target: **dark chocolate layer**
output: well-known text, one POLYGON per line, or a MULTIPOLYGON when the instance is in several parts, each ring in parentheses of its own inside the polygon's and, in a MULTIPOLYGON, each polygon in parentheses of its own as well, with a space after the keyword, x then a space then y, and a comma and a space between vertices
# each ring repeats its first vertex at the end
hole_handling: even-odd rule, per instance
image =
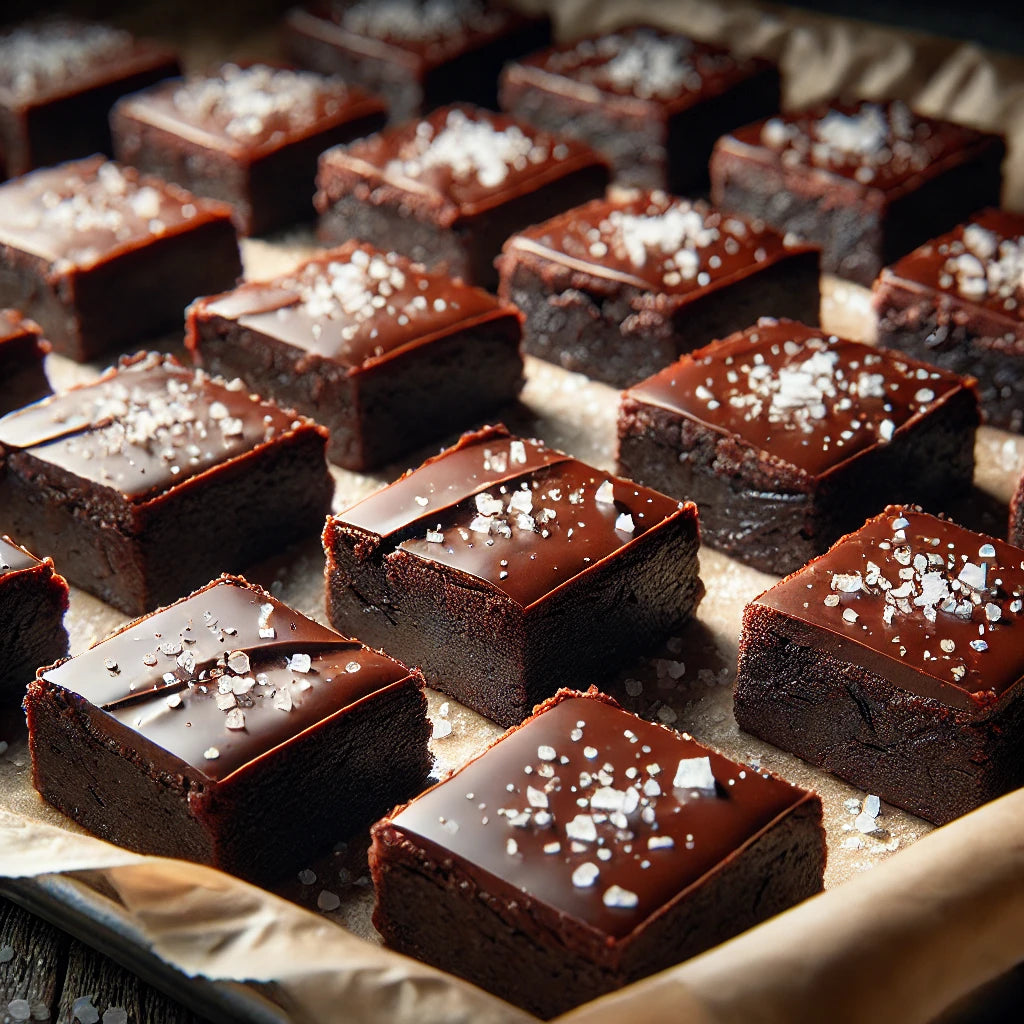
POLYGON ((827 553, 761 595, 754 602, 788 615, 799 629, 802 643, 812 644, 878 674, 910 692, 965 710, 980 710, 994 704, 1024 678, 1024 550, 912 509, 892 507, 837 543, 827 553))
POLYGON ((89 384, 71 389, 0 419, 0 449, 31 452, 37 458, 79 477, 118 491, 131 501, 140 502, 289 432, 295 422, 293 414, 246 392, 239 382, 229 383, 209 378, 206 374, 181 367, 171 358, 150 355, 129 361, 89 384))
POLYGON ((393 817, 395 829, 418 836, 442 858, 456 856, 482 881, 483 890, 517 900, 542 902, 613 938, 621 940, 678 894, 733 857, 777 819, 809 796, 786 782, 732 762, 686 736, 644 721, 601 699, 569 696, 509 733, 448 780, 423 794, 393 817))
POLYGON ((169 755, 160 766, 174 772, 176 758, 214 781, 224 780, 333 714, 409 676, 402 665, 304 617, 262 591, 236 578, 224 578, 178 603, 136 621, 77 657, 44 671, 43 679, 85 698, 101 714, 110 715, 169 755))
POLYGON ((820 476, 865 449, 891 440, 895 432, 914 424, 966 385, 955 375, 873 347, 832 336, 794 321, 765 319, 749 329, 690 354, 627 392, 626 396, 694 419, 716 430, 733 435, 811 475, 820 476))

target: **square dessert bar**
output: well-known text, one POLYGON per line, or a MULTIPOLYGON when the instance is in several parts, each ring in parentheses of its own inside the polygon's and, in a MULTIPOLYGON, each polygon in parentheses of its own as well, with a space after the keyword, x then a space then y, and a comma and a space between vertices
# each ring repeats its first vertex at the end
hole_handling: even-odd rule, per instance
POLYGON ((338 0, 316 3, 288 12, 284 27, 284 41, 291 58, 299 64, 355 82, 386 98, 393 122, 404 121, 446 104, 462 100, 496 108, 498 73, 505 62, 550 44, 551 24, 547 15, 529 15, 488 0, 338 0))
POLYGON ((664 639, 690 618, 704 593, 697 566, 697 508, 609 475, 534 441, 512 437, 500 426, 474 432, 387 487, 328 520, 324 533, 329 617, 337 629, 353 631, 423 670, 428 683, 506 727, 520 722, 561 684, 588 683, 664 639))
POLYGON ((135 850, 201 862, 256 880, 273 880, 423 788, 432 763, 427 746, 430 730, 419 674, 309 619, 239 577, 222 577, 185 599, 126 625, 79 656, 40 670, 25 699, 35 787, 46 800, 101 838, 135 850))
POLYGON ((165 47, 134 39, 128 32, 108 26, 62 17, 21 24, 0 34, 0 179, 24 174, 30 170, 98 152, 112 152, 108 116, 112 104, 122 96, 179 73, 176 55, 165 47))
POLYGON ((763 319, 754 327, 700 349, 622 394, 618 420, 618 473, 699 505, 703 541, 758 569, 782 575, 794 571, 888 503, 906 500, 942 509, 950 497, 971 488, 974 465, 974 438, 980 415, 973 383, 915 360, 833 336, 796 322, 763 319))
POLYGON ((22 316, 16 310, 0 309, 0 416, 30 403, 50 393, 51 389, 45 371, 45 356, 50 350, 49 344, 42 339, 42 332, 38 325, 22 316))
POLYGON ((462 977, 545 1019, 709 949, 821 890, 825 847, 820 798, 779 778, 730 761, 687 736, 636 717, 593 689, 585 694, 562 690, 466 766, 373 826, 370 865, 376 891, 374 923, 389 946, 462 977))
POLYGON ((1005 142, 1000 136, 914 114, 900 100, 882 104, 863 102, 850 106, 836 105, 769 119, 730 132, 717 142, 710 164, 713 201, 723 208, 763 219, 768 224, 822 245, 822 269, 869 287, 884 265, 960 222, 977 209, 999 203, 1005 142))
POLYGON ((0 711, 18 707, 38 667, 66 656, 68 649, 68 636, 63 624, 63 618, 69 603, 68 583, 55 570, 51 560, 38 558, 6 536, 0 536, 0 711))
POLYGON ((603 154, 611 164, 618 184, 684 193, 708 185, 708 163, 715 140, 726 131, 778 112, 780 87, 778 67, 764 60, 738 58, 728 51, 650 27, 631 27, 535 53, 507 65, 501 76, 500 106, 522 120, 548 130, 581 139, 603 154))
POLYGON ((233 286, 242 271, 230 206, 197 198, 185 190, 97 156, 37 171, 0 186, 0 305, 13 306, 39 322, 56 352, 84 362, 112 348, 141 341, 180 324, 185 306, 198 295, 233 286))
POLYGON ((609 173, 601 157, 582 143, 558 138, 498 114, 466 106, 441 108, 422 120, 387 129, 367 139, 327 151, 320 159, 315 204, 320 214, 320 239, 332 244, 359 237, 381 249, 398 251, 421 263, 483 287, 492 287, 498 282, 493 262, 507 236, 584 200, 603 194, 609 173))
POLYGON ((312 201, 318 156, 327 148, 366 135, 380 128, 386 120, 383 102, 347 85, 339 79, 260 64, 243 67, 228 63, 212 74, 164 83, 119 101, 110 116, 117 159, 187 188, 195 194, 228 202, 234 207, 236 224, 242 234, 260 234, 314 217, 312 201))
POLYGON ((500 296, 518 306, 525 315, 523 348, 526 352, 621 389, 644 379, 676 360, 680 354, 750 325, 760 315, 784 316, 817 325, 820 306, 818 252, 813 247, 790 243, 772 230, 720 212, 701 202, 671 197, 661 192, 634 192, 591 202, 524 230, 507 241, 500 259, 500 296))
POLYGON ((1024 215, 991 209, 981 213, 966 223, 922 246, 881 272, 874 286, 873 303, 878 316, 878 341, 881 346, 895 348, 960 373, 977 377, 983 416, 990 425, 1021 432, 1024 428, 1024 215))
POLYGON ((1024 550, 910 508, 891 506, 816 560, 757 597, 744 611, 735 697, 735 717, 741 728, 935 824, 943 824, 1024 783, 1024 644, 1024 550))
POLYGON ((519 313, 485 292, 438 274, 431 274, 397 254, 380 252, 365 244, 352 242, 305 262, 292 273, 267 283, 247 283, 230 292, 196 301, 188 311, 186 343, 201 364, 217 374, 242 377, 253 390, 308 415, 330 428, 329 457, 344 467, 360 471, 380 465, 452 429, 470 426, 475 418, 515 399, 522 384, 519 313))
POLYGON ((221 571, 233 571, 279 551, 284 543, 317 533, 329 508, 334 485, 325 458, 327 430, 246 392, 240 381, 229 383, 183 368, 169 357, 139 355, 106 372, 95 382, 75 387, 0 419, 0 519, 15 535, 38 550, 48 550, 70 581, 126 612, 138 614, 171 601, 221 571))

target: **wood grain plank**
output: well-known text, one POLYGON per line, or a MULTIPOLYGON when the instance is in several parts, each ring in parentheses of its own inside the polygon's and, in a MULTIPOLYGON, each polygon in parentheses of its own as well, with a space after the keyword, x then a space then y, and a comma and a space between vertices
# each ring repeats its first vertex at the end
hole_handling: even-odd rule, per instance
POLYGON ((27 1009, 34 1021, 46 1021, 54 1018, 65 972, 70 940, 67 935, 0 896, 0 1023, 15 1021, 26 1011, 23 1001, 28 1003, 27 1009))

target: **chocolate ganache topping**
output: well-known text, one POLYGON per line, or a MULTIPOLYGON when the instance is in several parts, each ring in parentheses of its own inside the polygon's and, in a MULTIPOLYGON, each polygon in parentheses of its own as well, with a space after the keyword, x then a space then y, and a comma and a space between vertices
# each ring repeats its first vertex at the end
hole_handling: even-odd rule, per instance
MULTIPOLYGON (((394 354, 429 342, 446 333, 517 313, 484 291, 440 274, 432 274, 398 254, 381 252, 364 243, 352 242, 303 263, 295 272, 265 283, 248 283, 222 295, 198 301, 193 308, 198 315, 221 317, 354 370, 367 367, 394 354)), ((194 347, 193 322, 190 317, 190 345, 194 347)))
POLYGON ((568 580, 589 569, 683 509, 695 516, 693 504, 684 506, 659 493, 599 471, 542 445, 539 441, 511 437, 501 428, 490 428, 465 436, 459 444, 339 515, 338 523, 369 533, 414 556, 446 565, 489 583, 525 607, 534 604, 568 580))
POLYGON ((811 475, 820 475, 875 444, 888 443, 898 431, 912 424, 966 386, 962 378, 895 353, 829 335, 794 321, 762 319, 756 326, 687 355, 652 378, 628 390, 629 396, 697 420, 716 430, 736 436, 811 475))
POLYGON ((622 198, 596 200, 512 236, 504 247, 537 254, 545 259, 577 269, 588 275, 674 296, 685 296, 733 283, 792 253, 810 249, 800 244, 788 245, 780 234, 712 208, 703 202, 677 198, 660 191, 635 191, 622 198))
POLYGON ((484 891, 543 903, 619 940, 675 897, 736 854, 785 813, 809 797, 807 793, 781 780, 729 761, 687 736, 637 718, 606 699, 563 692, 558 700, 455 773, 399 811, 392 820, 397 833, 417 835, 440 858, 456 856, 484 891))
POLYGON ((0 419, 0 453, 25 452, 78 477, 118 491, 131 501, 141 502, 290 431, 296 423, 294 415, 247 393, 240 381, 228 383, 180 366, 173 358, 151 354, 130 359, 93 382, 67 390, 0 419))
POLYGON ((958 709, 977 712, 994 705, 1024 677, 1024 550, 910 508, 891 507, 856 532, 840 540, 827 553, 761 595, 756 601, 814 629, 805 640, 877 673, 910 692, 935 699, 958 709))
POLYGON ((251 765, 278 746, 364 698, 409 677, 406 667, 306 618, 240 578, 225 577, 180 602, 138 620, 78 656, 43 672, 44 680, 75 694, 170 756, 152 755, 169 766, 176 758, 210 780, 221 781, 251 765))

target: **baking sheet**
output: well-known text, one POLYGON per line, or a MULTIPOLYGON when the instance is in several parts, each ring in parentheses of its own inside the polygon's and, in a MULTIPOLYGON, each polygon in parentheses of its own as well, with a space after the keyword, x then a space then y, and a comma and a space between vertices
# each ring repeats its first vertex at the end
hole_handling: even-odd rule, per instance
MULTIPOLYGON (((370 1019, 388 1011, 396 1020, 523 1020, 523 1015, 479 992, 379 949, 368 915, 372 899, 365 863, 365 836, 345 841, 277 889, 286 904, 209 870, 126 854, 93 841, 37 797, 30 785, 24 730, 16 714, 0 718, 0 874, 42 876, 38 881, 15 883, 22 898, 74 919, 123 957, 148 950, 191 975, 273 982, 274 999, 297 1020, 370 1019), (159 915, 154 893, 185 903, 185 913, 159 915), (49 875, 98 867, 98 874, 49 875), (213 930, 216 948, 203 936, 213 930)), ((986 54, 975 47, 795 13, 767 13, 752 5, 681 0, 673 5, 572 0, 556 6, 563 34, 582 23, 595 30, 642 17, 780 59, 787 76, 786 103, 793 105, 835 93, 902 96, 927 112, 944 113, 1010 133, 1007 203, 1024 206, 1024 73, 1021 62, 986 54)), ((705 548, 700 559, 708 594, 693 624, 604 685, 628 710, 690 732, 739 761, 759 764, 823 794, 829 847, 826 885, 835 892, 836 915, 862 929, 874 894, 901 890, 901 854, 931 828, 912 816, 885 806, 870 836, 855 825, 865 795, 738 731, 730 709, 741 608, 774 580, 705 548)), ((540 437, 608 471, 613 466, 615 391, 531 358, 521 402, 502 416, 511 428, 540 437)), ((976 488, 954 500, 950 510, 967 525, 1004 533, 1006 501, 1024 465, 1023 439, 986 428, 979 433, 976 488)), ((312 539, 246 574, 310 616, 324 622, 322 551, 312 539)), ((495 726, 440 694, 429 695, 438 774, 460 764, 500 733, 495 726)), ((263 277, 282 272, 316 247, 308 230, 243 243, 247 276, 263 277)), ((273 35, 221 32, 194 37, 195 25, 179 26, 193 67, 221 56, 272 52, 273 35)), ((822 311, 826 325, 850 336, 870 338, 873 329, 865 290, 829 281, 822 311)), ((689 992, 703 993, 704 1004, 690 1000, 694 1013, 726 1014, 722 998, 754 1010, 726 985, 715 999, 715 971, 697 967, 682 994, 675 981, 646 991, 641 1005, 648 1011, 659 1005, 655 992, 671 992, 677 1017, 689 992)), ((68 621, 75 653, 124 623, 121 614, 76 589, 68 621)), ((336 470, 335 509, 345 507, 437 449, 434 443, 372 477, 336 470)), ((926 988, 937 999, 985 979, 980 970, 958 974, 939 958, 945 974, 926 988)), ((981 814, 982 840, 1009 856, 1011 839, 1003 817, 981 814)), ((48 368, 57 387, 94 375, 100 370, 51 357, 48 368)), ((778 921, 780 950, 804 946, 804 937, 816 934, 812 921, 778 921)), ((993 974, 1024 957, 1024 939, 988 963, 993 974)), ((1015 906, 1009 901, 994 910, 993 928, 1008 923, 1015 906)), ((946 857, 922 854, 924 876, 946 857)), ((981 883, 992 886, 1002 877, 990 866, 981 883)), ((165 338, 160 347, 180 351, 180 336, 165 338)), ((732 957, 732 943, 707 957, 732 957)), ((958 876, 945 880, 957 892, 958 876)))

